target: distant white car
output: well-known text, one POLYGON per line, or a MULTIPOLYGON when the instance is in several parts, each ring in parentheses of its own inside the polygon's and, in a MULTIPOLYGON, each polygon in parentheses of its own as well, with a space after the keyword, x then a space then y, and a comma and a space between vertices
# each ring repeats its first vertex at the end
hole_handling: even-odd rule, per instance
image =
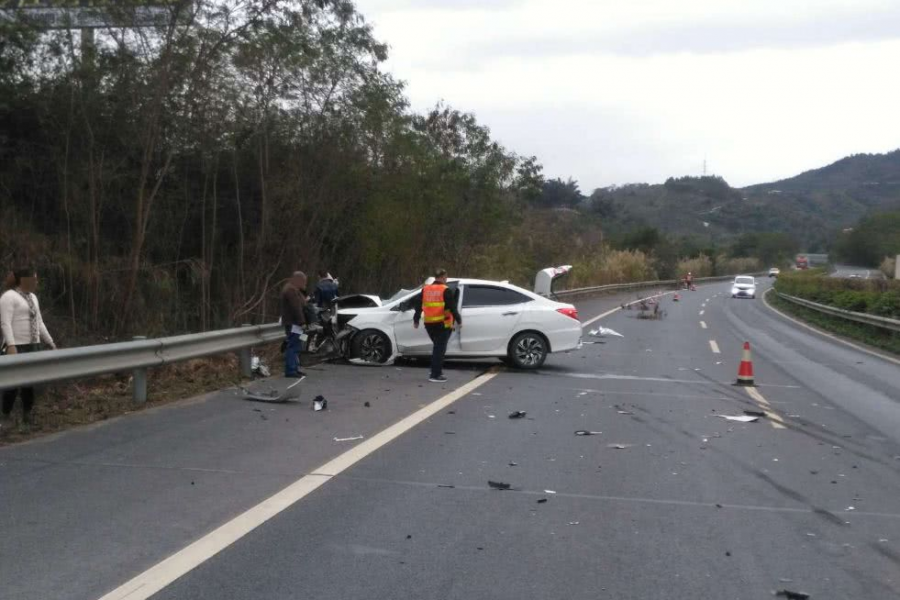
POLYGON ((776 267, 772 267, 768 272, 768 276, 771 278, 772 277, 777 277, 780 273, 780 269, 776 267))
POLYGON ((731 292, 733 298, 749 298, 754 299, 756 295, 756 281, 754 277, 750 276, 737 276, 734 281, 731 292))
MULTIPOLYGON (((535 369, 541 367, 549 354, 579 349, 582 342, 582 327, 574 305, 554 301, 508 283, 473 279, 454 279, 447 284, 457 290, 457 300, 463 326, 452 335, 447 351, 447 358, 475 358, 498 357, 518 368, 535 369)), ((370 363, 384 363, 395 357, 426 357, 431 355, 432 343, 423 325, 416 329, 413 325, 414 305, 421 292, 420 288, 367 307, 339 308, 337 318, 342 335, 350 335, 350 356, 370 363)))

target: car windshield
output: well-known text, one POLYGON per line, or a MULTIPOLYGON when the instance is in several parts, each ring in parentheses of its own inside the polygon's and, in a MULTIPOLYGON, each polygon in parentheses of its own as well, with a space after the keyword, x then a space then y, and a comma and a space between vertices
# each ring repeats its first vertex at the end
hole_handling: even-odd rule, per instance
POLYGON ((738 277, 734 280, 736 284, 753 284, 755 280, 751 277, 738 277))

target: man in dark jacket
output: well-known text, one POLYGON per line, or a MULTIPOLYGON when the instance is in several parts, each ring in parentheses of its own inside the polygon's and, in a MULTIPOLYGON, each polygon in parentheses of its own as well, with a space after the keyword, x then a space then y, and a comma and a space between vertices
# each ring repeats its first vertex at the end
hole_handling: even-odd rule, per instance
POLYGON ((331 277, 327 270, 323 269, 318 271, 319 278, 314 293, 314 303, 321 308, 325 308, 331 304, 338 296, 338 284, 336 280, 331 277))
POLYGON ((422 314, 425 314, 425 328, 433 344, 430 381, 436 383, 446 383, 447 379, 443 374, 442 369, 448 343, 453 331, 462 327, 462 320, 457 308, 457 295, 455 290, 447 286, 447 272, 440 268, 435 274, 434 283, 424 286, 421 294, 417 297, 414 308, 414 327, 418 329, 422 314))
POLYGON ((286 338, 285 353, 285 377, 303 380, 306 376, 300 370, 300 356, 305 336, 304 329, 307 324, 305 309, 307 302, 306 288, 307 278, 303 272, 297 271, 291 277, 282 290, 281 299, 281 322, 285 329, 286 338))

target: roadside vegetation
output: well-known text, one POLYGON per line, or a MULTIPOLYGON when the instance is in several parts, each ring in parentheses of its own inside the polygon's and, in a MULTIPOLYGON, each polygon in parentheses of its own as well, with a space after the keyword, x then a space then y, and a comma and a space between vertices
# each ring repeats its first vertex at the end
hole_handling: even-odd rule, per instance
POLYGON ((779 275, 774 288, 781 293, 846 310, 891 318, 900 319, 900 281, 849 279, 827 277, 820 269, 804 272, 792 272, 779 275))
MULTIPOLYGON (((896 319, 900 319, 900 281, 829 278, 824 269, 813 269, 808 271, 784 273, 779 276, 775 284, 775 290, 784 294, 847 310, 896 319)), ((766 298, 776 308, 828 331, 900 355, 900 333, 824 314, 792 303, 770 293, 766 298)))
POLYGON ((893 264, 896 256, 900 254, 900 211, 873 213, 862 219, 853 227, 840 234, 834 246, 833 252, 837 259, 848 264, 877 268, 884 272, 888 278, 894 277, 893 264))
POLYGON ((897 333, 863 324, 823 314, 792 303, 779 297, 775 294, 768 294, 766 300, 779 310, 803 321, 827 331, 900 356, 900 337, 897 333))

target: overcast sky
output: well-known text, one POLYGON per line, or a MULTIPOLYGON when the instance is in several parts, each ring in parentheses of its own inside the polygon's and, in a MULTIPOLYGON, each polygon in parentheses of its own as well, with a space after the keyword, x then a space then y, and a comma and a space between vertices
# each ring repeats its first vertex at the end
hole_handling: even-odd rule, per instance
POLYGON ((900 0, 530 0, 356 0, 358 8, 375 27, 376 35, 392 47, 387 69, 406 82, 414 109, 425 110, 442 99, 455 108, 474 113, 506 147, 522 155, 537 155, 548 177, 575 177, 586 194, 596 187, 633 182, 661 182, 667 177, 701 173, 705 157, 710 171, 739 186, 774 180, 824 165, 852 153, 889 151, 900 146, 900 0))

